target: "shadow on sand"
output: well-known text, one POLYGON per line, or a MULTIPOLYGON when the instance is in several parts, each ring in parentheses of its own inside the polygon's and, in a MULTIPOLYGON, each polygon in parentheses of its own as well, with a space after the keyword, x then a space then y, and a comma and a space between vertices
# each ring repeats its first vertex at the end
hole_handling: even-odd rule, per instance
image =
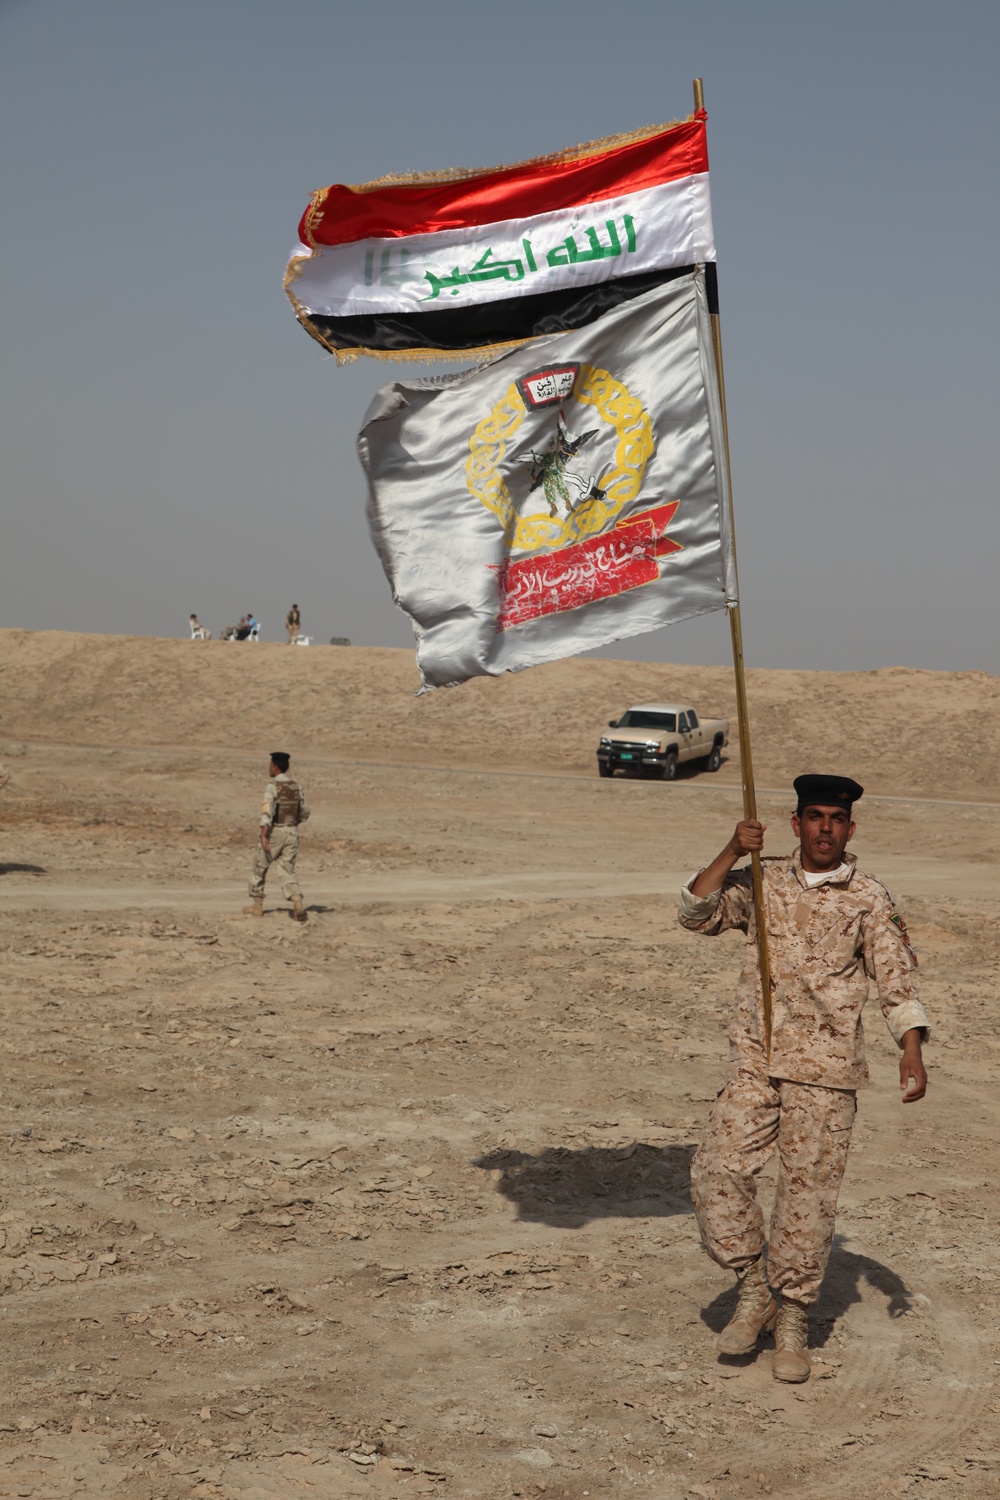
POLYGON ((31 863, 0 862, 0 875, 15 873, 27 873, 39 875, 47 874, 46 868, 31 863))
POLYGON ((514 1150, 498 1150, 475 1160, 474 1164, 485 1171, 499 1171, 498 1191, 516 1205, 519 1220, 565 1228, 579 1227, 594 1219, 612 1217, 663 1217, 691 1213, 690 1164, 695 1145, 656 1146, 639 1143, 616 1148, 548 1148, 534 1155, 514 1150))

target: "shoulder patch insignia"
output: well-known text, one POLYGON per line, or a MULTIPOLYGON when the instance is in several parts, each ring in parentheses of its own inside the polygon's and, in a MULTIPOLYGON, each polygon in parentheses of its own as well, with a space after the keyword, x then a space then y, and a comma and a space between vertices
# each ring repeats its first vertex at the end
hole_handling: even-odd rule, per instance
POLYGON ((915 967, 918 967, 919 961, 911 942, 905 921, 898 912, 893 911, 889 920, 897 929, 915 967))

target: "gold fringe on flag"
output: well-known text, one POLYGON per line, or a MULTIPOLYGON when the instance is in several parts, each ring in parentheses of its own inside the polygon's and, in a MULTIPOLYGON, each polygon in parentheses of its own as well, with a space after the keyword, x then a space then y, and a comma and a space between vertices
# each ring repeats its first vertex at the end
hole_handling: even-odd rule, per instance
POLYGON ((387 362, 423 364, 447 362, 461 364, 471 361, 476 364, 485 364, 495 357, 512 349, 552 335, 540 335, 470 348, 457 349, 411 348, 396 350, 373 349, 361 346, 347 349, 340 348, 329 342, 304 314, 299 314, 299 320, 304 329, 334 357, 339 366, 354 363, 361 355, 387 362))
MULTIPOLYGON (((684 120, 652 125, 582 143, 556 152, 493 168, 450 168, 436 171, 390 174, 363 184, 346 185, 349 191, 362 194, 393 186, 425 186, 459 181, 498 172, 582 160, 656 136, 695 119, 692 114, 684 120)), ((541 335, 464 349, 423 348, 399 350, 385 350, 362 347, 344 349, 332 344, 312 322, 307 311, 296 297, 292 288, 307 257, 294 257, 288 265, 284 279, 284 288, 304 329, 342 365, 354 362, 361 356, 397 363, 417 363, 477 361, 483 363, 499 354, 546 336, 541 335)), ((321 215, 330 187, 325 187, 313 193, 303 219, 305 242, 314 249, 322 249, 313 236, 313 228, 321 215)))
MULTIPOLYGON (((434 171, 397 174, 388 174, 364 184, 345 185, 349 191, 360 194, 374 192, 386 187, 442 185, 493 173, 531 167, 540 167, 581 160, 651 138, 692 120, 693 115, 684 120, 642 127, 629 132, 600 138, 545 155, 491 168, 451 168, 434 171)), ((318 248, 311 232, 322 212, 330 187, 325 187, 312 193, 303 221, 307 242, 314 248, 318 248)))

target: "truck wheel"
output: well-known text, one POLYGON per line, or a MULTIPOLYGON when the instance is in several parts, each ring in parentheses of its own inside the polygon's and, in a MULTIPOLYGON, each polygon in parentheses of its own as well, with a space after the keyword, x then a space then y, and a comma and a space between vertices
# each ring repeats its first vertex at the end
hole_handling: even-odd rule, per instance
POLYGON ((663 779, 668 780, 672 780, 676 779, 678 762, 676 752, 672 751, 666 755, 664 762, 662 772, 663 779))
POLYGON ((713 748, 706 761, 706 769, 710 772, 716 772, 720 769, 722 757, 720 748, 717 744, 713 748))
POLYGON ((604 778, 611 777, 613 773, 612 767, 604 762, 598 762, 598 768, 600 777, 604 778))

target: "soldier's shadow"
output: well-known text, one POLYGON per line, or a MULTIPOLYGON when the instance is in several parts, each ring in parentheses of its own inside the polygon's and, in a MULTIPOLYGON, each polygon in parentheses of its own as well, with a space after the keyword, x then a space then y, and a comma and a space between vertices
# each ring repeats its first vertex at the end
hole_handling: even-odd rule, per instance
MULTIPOLYGON (((820 1348, 825 1346, 834 1327, 851 1306, 862 1300, 862 1286, 867 1285, 884 1296, 886 1316, 890 1319, 902 1318, 912 1305, 913 1294, 899 1275, 889 1267, 871 1257, 846 1251, 842 1235, 836 1235, 826 1276, 824 1280, 819 1301, 810 1316, 809 1347, 820 1348)), ((702 1321, 714 1332, 719 1332, 732 1317, 736 1303, 736 1283, 715 1298, 701 1313, 702 1321)))
POLYGON ((662 1147, 638 1143, 618 1148, 547 1148, 534 1155, 515 1150, 498 1150, 476 1159, 474 1164, 485 1171, 500 1172, 496 1190, 516 1205, 518 1220, 563 1228, 577 1228, 594 1219, 613 1217, 631 1218, 672 1216, 694 1212, 690 1195, 690 1164, 695 1145, 674 1145, 662 1147))

